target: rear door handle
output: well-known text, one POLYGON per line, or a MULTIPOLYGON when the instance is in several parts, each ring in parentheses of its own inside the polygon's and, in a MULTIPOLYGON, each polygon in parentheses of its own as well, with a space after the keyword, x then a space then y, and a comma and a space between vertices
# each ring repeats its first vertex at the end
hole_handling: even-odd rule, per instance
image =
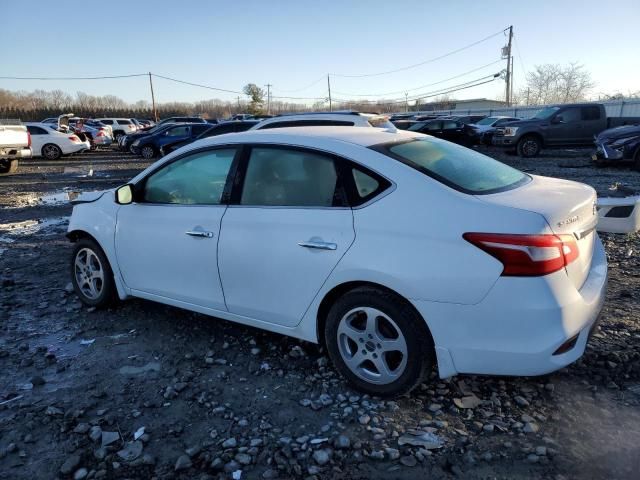
POLYGON ((191 231, 186 231, 185 233, 190 236, 196 237, 213 238, 214 235, 213 232, 200 230, 189 230, 191 231))
POLYGON ((308 241, 306 242, 299 242, 298 245, 302 247, 314 249, 331 250, 337 250, 337 244, 333 243, 317 241, 308 241))

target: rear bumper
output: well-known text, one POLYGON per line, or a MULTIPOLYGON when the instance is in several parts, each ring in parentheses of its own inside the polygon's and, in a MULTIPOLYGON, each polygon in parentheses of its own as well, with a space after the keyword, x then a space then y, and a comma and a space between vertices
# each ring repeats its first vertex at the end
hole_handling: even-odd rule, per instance
POLYGON ((0 149, 0 160, 9 159, 17 159, 32 158, 32 149, 29 147, 25 147, 23 148, 6 148, 0 149))
POLYGON ((458 373, 504 375, 542 375, 559 369, 577 360, 584 352, 590 332, 599 316, 605 298, 607 279, 606 255, 599 237, 594 248, 592 264, 588 277, 580 289, 576 289, 564 270, 546 276, 525 278, 501 277, 483 300, 475 305, 465 305, 419 301, 413 301, 416 307, 427 321, 434 339, 441 377, 446 377, 458 373), (574 344, 563 353, 554 354, 565 342, 577 336, 574 344))

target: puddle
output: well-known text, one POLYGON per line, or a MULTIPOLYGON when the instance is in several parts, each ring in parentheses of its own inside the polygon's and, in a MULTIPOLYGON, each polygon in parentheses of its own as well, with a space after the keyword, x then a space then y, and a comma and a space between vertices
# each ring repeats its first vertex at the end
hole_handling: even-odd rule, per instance
POLYGON ((64 231, 69 221, 69 217, 52 217, 48 218, 0 224, 0 244, 5 243, 13 243, 16 237, 27 236, 36 234, 47 235, 52 235, 61 230, 64 231))
POLYGON ((160 372, 160 363, 156 362, 150 362, 140 367, 132 366, 124 366, 119 369, 119 373, 123 375, 137 375, 151 371, 160 372))

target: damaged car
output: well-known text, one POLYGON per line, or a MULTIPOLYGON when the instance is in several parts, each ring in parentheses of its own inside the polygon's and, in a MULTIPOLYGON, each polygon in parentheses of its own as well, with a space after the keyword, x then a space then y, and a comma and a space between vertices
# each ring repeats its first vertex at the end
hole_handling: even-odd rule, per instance
POLYGON ((635 170, 640 170, 640 125, 628 125, 612 128, 604 131, 595 137, 596 150, 592 155, 592 160, 597 164, 606 164, 621 163, 632 164, 635 170))

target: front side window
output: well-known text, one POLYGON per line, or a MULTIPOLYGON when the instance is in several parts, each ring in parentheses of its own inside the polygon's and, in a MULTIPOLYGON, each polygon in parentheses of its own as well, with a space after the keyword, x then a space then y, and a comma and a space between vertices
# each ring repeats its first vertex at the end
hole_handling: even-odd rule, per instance
POLYGON ((531 118, 535 119, 539 119, 543 120, 548 119, 554 115, 560 108, 561 107, 546 107, 542 109, 531 118))
POLYGON ((229 172, 236 152, 234 148, 197 152, 182 158, 163 167, 148 177, 144 186, 143 201, 149 203, 190 205, 220 205, 229 172))
POLYGON ((443 124, 443 129, 455 129, 459 128, 460 125, 455 121, 444 121, 443 124))
POLYGON ((403 163, 457 190, 472 194, 483 194, 494 193, 511 189, 530 181, 530 177, 515 169, 473 150, 451 143, 431 138, 413 140, 402 143, 391 143, 373 146, 371 148, 403 163))
POLYGON ((338 177, 333 159, 329 157, 313 152, 291 149, 260 147, 254 147, 251 152, 247 167, 240 201, 241 205, 270 206, 329 207, 339 205, 341 201, 338 191, 338 177))
POLYGON ((563 123, 571 123, 576 122, 581 120, 581 112, 579 108, 572 107, 574 108, 568 108, 560 112, 557 117, 561 118, 563 123))

